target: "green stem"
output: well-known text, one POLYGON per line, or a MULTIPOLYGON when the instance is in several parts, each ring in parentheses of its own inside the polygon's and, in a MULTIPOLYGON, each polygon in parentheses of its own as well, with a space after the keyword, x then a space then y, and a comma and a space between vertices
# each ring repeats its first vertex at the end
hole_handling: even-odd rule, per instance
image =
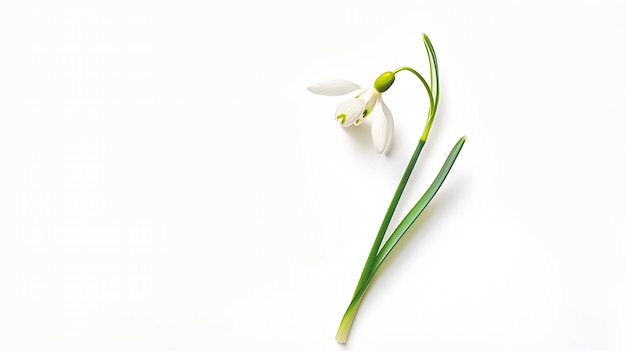
POLYGON ((356 288, 354 294, 356 294, 365 279, 366 279, 373 264, 383 239, 396 208, 410 176, 425 143, 425 141, 420 140, 417 147, 414 152, 395 192, 376 237, 356 288))
POLYGON ((371 271, 376 259, 378 251, 398 203, 425 143, 425 140, 420 140, 408 164, 395 192, 374 242, 358 283, 353 296, 353 301, 347 309, 341 322, 337 333, 336 340, 343 344, 348 334, 364 293, 362 287, 367 285, 371 279, 371 271), (361 293, 355 305, 356 295, 361 293))

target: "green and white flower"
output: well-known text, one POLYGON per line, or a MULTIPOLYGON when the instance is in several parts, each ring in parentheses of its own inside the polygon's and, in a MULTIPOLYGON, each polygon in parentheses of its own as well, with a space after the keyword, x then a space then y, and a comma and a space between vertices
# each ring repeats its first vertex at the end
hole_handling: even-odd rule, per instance
POLYGON ((426 142, 435 118, 440 96, 438 64, 434 49, 427 35, 422 34, 429 61, 430 83, 416 70, 406 66, 381 74, 370 88, 364 88, 352 82, 343 80, 334 80, 317 83, 307 88, 313 93, 329 96, 337 96, 357 92, 355 97, 341 104, 336 111, 335 117, 343 127, 359 126, 364 119, 372 114, 372 140, 378 153, 384 153, 390 148, 393 131, 393 117, 382 99, 382 93, 388 90, 394 82, 396 74, 402 71, 411 72, 421 81, 428 95, 430 105, 425 127, 391 201, 377 234, 358 282, 351 301, 343 316, 335 337, 337 342, 345 343, 360 305, 369 286, 385 259, 431 201, 442 185, 449 173, 466 140, 465 135, 457 142, 434 180, 422 196, 389 235, 389 225, 408 181, 426 142))
POLYGON ((335 119, 339 121, 342 127, 359 126, 361 122, 370 116, 372 120, 371 127, 371 132, 372 140, 376 150, 379 154, 386 153, 390 148, 393 135, 394 124, 392 115, 388 108, 382 99, 382 92, 386 91, 393 82, 394 76, 392 72, 387 72, 377 79, 373 87, 368 88, 364 88, 355 83, 344 80, 331 80, 319 82, 308 87, 308 90, 316 94, 328 96, 338 96, 348 94, 356 91, 357 95, 341 104, 337 109, 335 115, 335 119), (381 85, 378 83, 383 77, 381 85))

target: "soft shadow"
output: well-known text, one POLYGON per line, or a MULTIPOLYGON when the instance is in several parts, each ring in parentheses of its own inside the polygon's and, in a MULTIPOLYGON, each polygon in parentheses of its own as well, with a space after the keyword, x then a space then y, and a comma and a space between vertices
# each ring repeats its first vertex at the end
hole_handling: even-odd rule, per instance
POLYGON ((361 147, 361 149, 371 147, 372 142, 371 141, 371 121, 368 119, 366 119, 357 127, 352 126, 343 128, 342 129, 346 135, 347 135, 361 147))

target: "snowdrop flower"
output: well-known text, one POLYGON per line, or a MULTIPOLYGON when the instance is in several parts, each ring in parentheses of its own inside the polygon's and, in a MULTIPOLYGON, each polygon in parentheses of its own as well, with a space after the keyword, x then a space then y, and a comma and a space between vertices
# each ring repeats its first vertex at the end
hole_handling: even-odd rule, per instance
POLYGON ((364 88, 352 82, 344 80, 330 80, 317 83, 307 87, 310 91, 316 94, 328 96, 335 96, 344 95, 358 90, 358 94, 353 98, 342 103, 337 109, 335 115, 335 119, 339 121, 342 127, 357 126, 367 117, 372 116, 371 133, 373 143, 377 152, 380 154, 387 152, 390 147, 394 129, 393 118, 391 113, 382 99, 382 93, 389 89, 395 79, 395 74, 392 72, 385 72, 376 79, 373 87, 364 88))

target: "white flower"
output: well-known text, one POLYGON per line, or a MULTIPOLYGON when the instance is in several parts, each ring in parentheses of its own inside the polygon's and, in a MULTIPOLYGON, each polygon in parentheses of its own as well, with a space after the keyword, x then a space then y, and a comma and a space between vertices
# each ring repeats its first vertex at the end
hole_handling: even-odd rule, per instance
POLYGON ((336 120, 340 122, 342 127, 357 126, 367 117, 372 116, 371 133, 373 143, 377 152, 380 154, 387 152, 390 147, 393 134, 393 118, 391 113, 385 104, 382 99, 382 92, 386 91, 393 82, 395 76, 390 72, 386 72, 377 79, 373 87, 365 88, 346 80, 333 80, 325 81, 309 86, 307 89, 316 94, 328 96, 335 96, 344 95, 358 90, 358 94, 353 98, 342 103, 337 109, 335 115, 336 120))

